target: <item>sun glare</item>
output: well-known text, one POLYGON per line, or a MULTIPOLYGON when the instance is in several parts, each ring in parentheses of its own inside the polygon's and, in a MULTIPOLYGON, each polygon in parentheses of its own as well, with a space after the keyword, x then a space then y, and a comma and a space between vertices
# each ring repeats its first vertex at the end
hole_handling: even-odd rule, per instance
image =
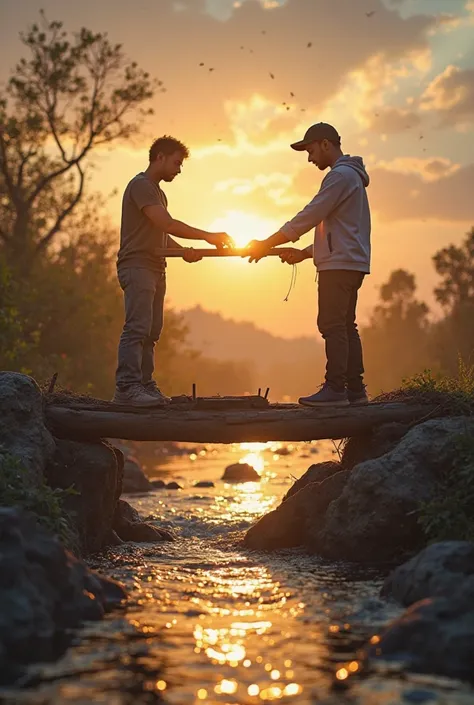
POLYGON ((220 231, 227 232, 233 239, 237 247, 243 247, 249 243, 252 239, 263 239, 276 232, 280 224, 275 221, 261 217, 255 214, 246 213, 241 211, 227 211, 225 215, 216 219, 210 224, 208 228, 211 232, 220 231))

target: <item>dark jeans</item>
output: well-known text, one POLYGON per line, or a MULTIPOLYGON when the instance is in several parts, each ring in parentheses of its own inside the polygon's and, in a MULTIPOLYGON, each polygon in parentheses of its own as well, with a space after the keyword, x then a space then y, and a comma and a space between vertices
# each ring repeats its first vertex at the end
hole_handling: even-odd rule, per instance
POLYGON ((318 280, 318 328, 325 341, 327 363, 326 368, 326 382, 336 391, 343 391, 346 385, 351 391, 361 391, 363 387, 363 361, 362 348, 356 322, 356 309, 358 293, 365 275, 361 272, 346 270, 330 270, 320 272, 318 280))
POLYGON ((116 383, 118 388, 123 390, 132 384, 148 383, 152 378, 154 367, 154 349, 163 327, 164 307, 164 301, 166 289, 166 272, 156 272, 143 268, 132 268, 121 269, 118 275, 120 286, 124 292, 125 314, 125 322, 118 349, 118 367, 116 373, 116 383))

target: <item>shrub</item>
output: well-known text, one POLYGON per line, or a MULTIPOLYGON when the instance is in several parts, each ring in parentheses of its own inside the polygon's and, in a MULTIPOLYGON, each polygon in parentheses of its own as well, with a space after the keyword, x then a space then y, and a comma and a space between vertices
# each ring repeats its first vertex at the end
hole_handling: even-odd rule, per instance
POLYGON ((3 453, 0 448, 0 505, 7 506, 15 506, 32 513, 37 517, 39 523, 56 535, 68 548, 77 549, 78 539, 62 506, 62 500, 65 495, 75 492, 72 488, 65 490, 52 488, 42 481, 39 485, 30 482, 20 461, 9 453, 3 453))
POLYGON ((428 540, 433 542, 447 540, 465 540, 474 541, 474 438, 467 434, 459 434, 454 441, 454 460, 452 465, 445 473, 440 482, 435 496, 431 501, 423 503, 420 508, 419 521, 428 540))

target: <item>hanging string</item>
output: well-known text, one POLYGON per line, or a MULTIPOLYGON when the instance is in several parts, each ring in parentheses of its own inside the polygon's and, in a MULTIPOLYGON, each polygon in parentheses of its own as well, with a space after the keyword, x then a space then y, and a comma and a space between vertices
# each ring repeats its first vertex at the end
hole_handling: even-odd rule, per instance
POLYGON ((297 271, 297 265, 293 263, 289 289, 283 301, 286 302, 289 300, 289 296, 292 290, 295 286, 296 285, 297 271))

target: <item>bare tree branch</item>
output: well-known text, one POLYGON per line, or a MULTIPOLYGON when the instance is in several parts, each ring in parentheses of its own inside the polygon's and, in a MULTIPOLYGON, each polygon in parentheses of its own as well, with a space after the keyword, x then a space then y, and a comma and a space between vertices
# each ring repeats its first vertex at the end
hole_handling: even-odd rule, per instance
POLYGON ((46 235, 41 238, 36 247, 37 251, 43 250, 55 235, 59 232, 64 221, 72 212, 81 199, 83 192, 85 178, 85 174, 80 165, 76 163, 76 167, 79 173, 79 185, 76 194, 69 204, 61 213, 57 218, 55 222, 46 235))
POLYGON ((4 178, 5 184, 7 188, 10 198, 15 205, 18 202, 16 189, 11 175, 8 166, 8 158, 7 149, 4 137, 3 130, 0 130, 0 171, 4 178))

